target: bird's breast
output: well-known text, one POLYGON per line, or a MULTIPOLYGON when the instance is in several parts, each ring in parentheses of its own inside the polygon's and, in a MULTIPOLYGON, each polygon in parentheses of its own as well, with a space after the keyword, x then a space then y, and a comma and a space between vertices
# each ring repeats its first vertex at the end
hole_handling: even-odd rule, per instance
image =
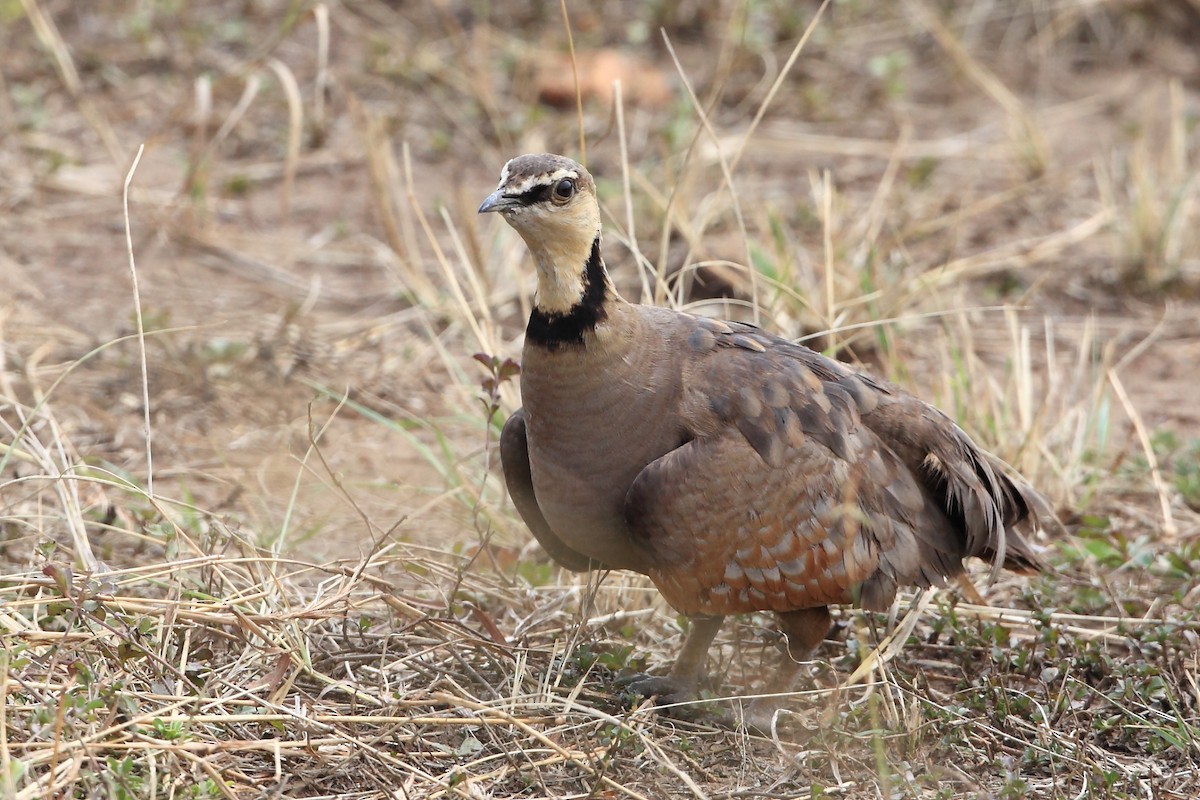
POLYGON ((557 352, 531 370, 527 365, 522 372, 522 394, 526 414, 531 474, 538 503, 550 527, 571 547, 610 566, 645 571, 645 555, 630 537, 624 518, 624 502, 630 486, 643 467, 678 446, 679 424, 672 383, 660 373, 666 368, 639 364, 636 357, 621 356, 595 364, 557 352))

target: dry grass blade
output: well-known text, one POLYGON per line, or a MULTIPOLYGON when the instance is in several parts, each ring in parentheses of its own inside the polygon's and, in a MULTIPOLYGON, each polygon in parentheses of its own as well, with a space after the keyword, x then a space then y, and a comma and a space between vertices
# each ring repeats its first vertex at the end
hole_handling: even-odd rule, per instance
POLYGON ((753 137, 755 132, 771 105, 778 92, 791 72, 799 56, 817 28, 831 0, 824 0, 813 15, 791 51, 786 62, 777 75, 740 142, 737 150, 731 159, 727 169, 730 172, 734 171, 739 163, 748 143, 753 137))
POLYGON ((1050 150, 1045 138, 1036 122, 1020 100, 995 74, 976 59, 972 57, 956 36, 946 26, 921 0, 906 0, 906 5, 966 76, 987 93, 1017 123, 1018 131, 1014 137, 1019 151, 1027 161, 1030 170, 1036 175, 1043 174, 1049 166, 1050 150))
POLYGON ((566 0, 560 0, 560 7, 572 73, 572 78, 575 94, 575 105, 577 116, 578 129, 579 161, 586 166, 587 162, 586 136, 585 132, 582 91, 575 49, 574 37, 567 8, 566 0))
POLYGON ((1154 448, 1147 430, 1139 414, 1132 404, 1123 384, 1115 370, 1109 370, 1108 377, 1135 430, 1144 455, 1149 466, 1150 473, 1158 498, 1163 519, 1163 531, 1169 542, 1180 534, 1171 507, 1171 494, 1162 475, 1154 448))
POLYGON ((632 194, 625 125, 624 106, 621 83, 618 79, 613 84, 613 95, 622 168, 622 180, 625 210, 626 238, 630 251, 638 265, 638 272, 642 289, 641 294, 642 302, 651 302, 654 294, 650 284, 650 276, 655 274, 657 286, 661 282, 661 276, 656 275, 653 267, 641 252, 637 242, 637 228, 635 222, 635 209, 632 194))
MULTIPOLYGON (((484 352, 494 352, 494 344, 490 335, 484 329, 462 290, 461 282, 455 273, 447 258, 422 209, 413 180, 413 171, 408 143, 403 146, 404 182, 408 201, 427 240, 434 252, 436 262, 442 272, 446 286, 450 291, 458 304, 463 319, 467 321, 474 336, 476 345, 484 352)), ((481 295, 477 286, 476 295, 478 299, 481 295)), ((479 310, 479 316, 487 313, 479 310)), ((467 273, 472 274, 468 266, 467 273)), ((434 291, 430 284, 430 292, 434 291)))
POLYGON ((843 681, 841 688, 846 689, 861 682, 895 657, 906 644, 913 632, 921 616, 936 597, 934 592, 923 592, 918 594, 909 607, 901 623, 881 641, 874 649, 869 652, 855 671, 843 681))
POLYGON ((1109 209, 1103 209, 1068 229, 1034 241, 1018 241, 1004 246, 995 251, 981 253, 954 260, 940 267, 929 282, 934 285, 945 285, 973 278, 983 277, 1000 270, 1015 268, 1025 268, 1044 263, 1059 257, 1070 248, 1084 242, 1104 230, 1113 218, 1109 209))
POLYGON ((326 108, 326 96, 330 89, 331 81, 329 68, 330 26, 328 6, 323 3, 317 3, 313 10, 318 35, 317 46, 318 69, 313 89, 313 134, 314 142, 319 145, 326 140, 328 122, 326 108))
MULTIPOLYGON (((724 187, 728 191, 738 229, 742 236, 742 241, 746 251, 746 263, 750 264, 752 260, 750 253, 750 241, 742 213, 737 191, 734 185, 731 166, 718 149, 718 155, 724 181, 724 187)), ((718 136, 698 98, 684 69, 670 41, 664 30, 663 40, 687 91, 695 112, 700 120, 704 130, 715 144, 718 140, 718 136)), ((759 319, 760 309, 757 271, 748 269, 752 312, 756 325, 759 319)), ((707 217, 697 228, 701 235, 707 226, 707 217)))
POLYGON ((299 159, 303 129, 303 105, 299 86, 290 69, 282 62, 275 58, 269 58, 267 62, 268 67, 275 73, 284 91, 284 95, 287 101, 289 120, 286 154, 284 165, 284 178, 281 188, 281 217, 285 223, 289 216, 297 166, 299 159))
POLYGON ((134 302, 135 316, 141 373, 141 382, 144 417, 144 431, 146 442, 146 458, 147 492, 150 498, 154 498, 154 482, 151 413, 149 382, 145 340, 145 331, 133 244, 132 230, 129 213, 129 189, 144 151, 144 144, 139 146, 123 185, 123 209, 126 243, 134 302))
POLYGON ((21 0, 21 5, 30 21, 39 40, 52 55, 63 83, 84 116, 103 143, 113 163, 118 164, 124 160, 122 149, 110 124, 85 94, 82 82, 68 48, 52 18, 46 15, 36 0, 21 0))

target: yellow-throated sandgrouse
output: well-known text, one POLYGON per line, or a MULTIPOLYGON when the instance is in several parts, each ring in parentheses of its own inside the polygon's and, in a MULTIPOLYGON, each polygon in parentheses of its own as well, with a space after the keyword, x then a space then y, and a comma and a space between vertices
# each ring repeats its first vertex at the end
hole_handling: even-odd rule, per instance
MULTIPOLYGON (((1023 481, 1007 475, 998 459, 976 446, 945 414, 907 393, 797 344, 745 324, 712 320, 665 308, 628 303, 616 293, 601 258, 601 221, 594 180, 583 166, 561 155, 530 153, 505 164, 498 187, 478 210, 499 213, 525 240, 537 268, 537 293, 525 338, 521 382, 524 407, 507 420, 500 443, 504 475, 516 508, 547 553, 569 570, 625 569, 647 574, 671 605, 694 621, 669 677, 643 680, 635 689, 674 701, 694 695, 723 615, 763 610, 776 611, 789 650, 770 689, 787 692, 802 661, 830 628, 829 604, 856 604, 879 611, 890 606, 899 587, 936 585, 960 573, 969 555, 1022 572, 1038 569, 1038 558, 1018 529, 1056 523, 1048 503, 1023 481)), ((748 721, 762 728, 774 705, 753 704, 748 721)))

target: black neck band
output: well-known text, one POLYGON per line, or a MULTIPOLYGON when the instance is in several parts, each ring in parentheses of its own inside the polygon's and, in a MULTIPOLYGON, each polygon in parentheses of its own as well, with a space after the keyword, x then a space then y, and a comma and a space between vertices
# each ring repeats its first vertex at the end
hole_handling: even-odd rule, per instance
POLYGON ((600 237, 596 236, 583 274, 583 294, 579 301, 566 312, 558 313, 549 313, 535 307, 527 324, 526 340, 552 350, 567 345, 583 345, 584 334, 593 330, 607 316, 604 304, 608 291, 608 282, 600 252, 600 237))

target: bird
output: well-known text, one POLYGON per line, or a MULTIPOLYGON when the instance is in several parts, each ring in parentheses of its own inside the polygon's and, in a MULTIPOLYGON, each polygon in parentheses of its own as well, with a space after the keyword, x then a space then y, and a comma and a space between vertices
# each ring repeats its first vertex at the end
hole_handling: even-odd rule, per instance
MULTIPOLYGON (((481 202, 479 213, 497 213, 525 240, 538 278, 521 357, 520 388, 523 405, 504 424, 499 446, 503 478, 516 511, 551 558, 569 571, 628 570, 648 576, 668 604, 690 620, 683 645, 667 676, 640 676, 630 688, 667 704, 698 698, 712 645, 726 616, 750 612, 775 612, 787 649, 768 684, 771 696, 792 691, 803 663, 831 630, 831 604, 886 611, 902 587, 934 587, 962 574, 969 556, 1027 575, 1045 568, 1029 536, 1058 523, 1049 502, 937 408, 895 386, 759 327, 626 301, 614 287, 601 254, 601 217, 594 178, 584 166, 560 154, 518 155, 503 166, 498 187, 481 202)), ((782 700, 761 696, 742 710, 746 726, 767 731, 782 700)))

